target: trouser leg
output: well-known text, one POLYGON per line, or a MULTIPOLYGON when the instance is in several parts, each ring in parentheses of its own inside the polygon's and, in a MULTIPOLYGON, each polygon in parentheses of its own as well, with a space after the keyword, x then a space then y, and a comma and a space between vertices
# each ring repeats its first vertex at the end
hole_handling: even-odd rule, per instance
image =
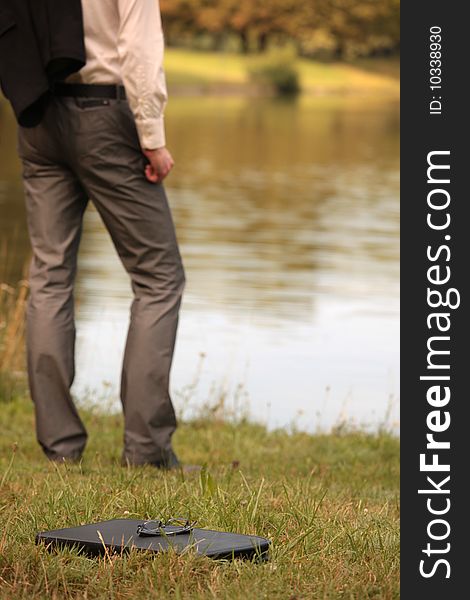
POLYGON ((28 143, 22 144, 21 137, 29 134, 20 130, 20 147, 23 146, 23 176, 29 233, 33 252, 30 268, 30 290, 27 307, 26 324, 27 361, 29 385, 35 408, 37 438, 47 456, 55 461, 65 458, 80 458, 86 443, 87 435, 69 391, 74 378, 74 357, 75 335, 73 289, 83 213, 87 203, 87 197, 74 175, 65 167, 49 161, 46 157, 28 153, 28 143))
POLYGON ((144 176, 145 160, 140 149, 131 113, 127 105, 110 107, 110 118, 114 124, 119 123, 120 127, 106 130, 106 134, 95 139, 91 131, 87 144, 88 154, 81 164, 82 179, 108 230, 124 266, 130 277, 134 296, 122 370, 121 397, 125 420, 124 449, 123 458, 132 464, 166 461, 171 453, 171 438, 176 426, 175 414, 169 392, 169 380, 178 322, 178 314, 185 282, 183 268, 171 215, 163 185, 149 183, 144 176))

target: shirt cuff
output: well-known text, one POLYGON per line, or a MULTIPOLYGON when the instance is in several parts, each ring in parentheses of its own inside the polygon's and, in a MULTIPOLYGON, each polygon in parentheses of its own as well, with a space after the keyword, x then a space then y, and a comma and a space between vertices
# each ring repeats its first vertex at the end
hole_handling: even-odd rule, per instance
POLYGON ((136 125, 142 149, 152 150, 166 146, 165 128, 164 123, 164 116, 162 115, 155 119, 136 119, 136 125))

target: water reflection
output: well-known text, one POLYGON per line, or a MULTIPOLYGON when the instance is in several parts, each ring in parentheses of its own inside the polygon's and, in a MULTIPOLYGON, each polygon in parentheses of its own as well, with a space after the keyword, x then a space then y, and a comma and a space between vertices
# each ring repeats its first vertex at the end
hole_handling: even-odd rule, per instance
MULTIPOLYGON (((274 426, 296 422, 302 428, 328 427, 341 416, 377 424, 383 419, 398 388, 398 248, 399 220, 398 107, 396 101, 356 98, 301 98, 296 102, 234 98, 173 98, 167 110, 167 136, 177 164, 166 185, 177 228, 188 279, 173 372, 174 403, 188 415, 202 403, 224 395, 229 405, 248 399, 252 415, 274 426)), ((89 207, 81 249, 77 291, 78 343, 76 393, 82 396, 86 388, 103 391, 103 381, 109 382, 105 391, 116 403, 120 368, 131 288, 96 212, 89 207)), ((0 190, 1 232, 10 231, 12 223, 23 223, 17 165, 13 163, 0 171, 7 183, 0 190)), ((398 420, 398 404, 394 398, 390 420, 398 420)), ((4 157, 6 144, 2 142, 0 159, 4 157)), ((22 257, 28 245, 22 241, 22 257)))

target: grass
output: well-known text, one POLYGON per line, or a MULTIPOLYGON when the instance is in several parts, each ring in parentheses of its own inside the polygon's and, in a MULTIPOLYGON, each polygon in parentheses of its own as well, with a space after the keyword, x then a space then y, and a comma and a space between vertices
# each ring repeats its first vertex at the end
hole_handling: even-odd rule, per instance
POLYGON ((237 424, 207 417, 180 425, 174 439, 177 452, 185 462, 205 464, 203 473, 190 475, 156 472, 148 467, 129 469, 119 466, 122 432, 121 416, 101 415, 95 410, 81 411, 91 437, 81 465, 55 465, 46 461, 34 439, 31 402, 20 399, 0 405, 0 598, 115 598, 167 598, 228 599, 246 598, 319 599, 334 598, 386 600, 399 597, 398 470, 398 440, 383 432, 373 436, 358 432, 312 435, 282 431, 268 432, 264 427, 241 420, 237 424), (37 531, 114 518, 148 518, 173 515, 197 517, 200 526, 269 537, 273 542, 271 560, 266 564, 215 561, 192 554, 151 556, 133 552, 129 555, 91 559, 69 550, 51 553, 33 543, 37 531))
MULTIPOLYGON (((177 93, 179 88, 197 89, 201 92, 240 90, 250 89, 249 72, 251 66, 256 63, 258 57, 251 55, 243 55, 234 53, 198 52, 177 48, 167 48, 165 56, 165 68, 168 85, 177 93)), ((301 58, 297 58, 295 64, 300 76, 300 83, 303 91, 309 93, 333 94, 340 93, 382 93, 399 95, 399 75, 398 60, 362 60, 356 64, 338 63, 325 63, 301 58)))
MULTIPOLYGON (((16 395, 24 393, 26 387, 24 373, 26 368, 24 350, 25 314, 28 289, 28 282, 24 277, 15 287, 4 282, 8 279, 9 253, 6 243, 0 245, 0 400, 12 400, 16 395)), ((25 265, 23 277, 27 276, 25 265)))

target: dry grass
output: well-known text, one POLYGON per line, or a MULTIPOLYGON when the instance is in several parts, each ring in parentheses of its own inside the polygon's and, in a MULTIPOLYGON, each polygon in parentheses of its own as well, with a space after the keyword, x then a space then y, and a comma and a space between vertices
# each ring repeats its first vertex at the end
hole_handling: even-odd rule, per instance
POLYGON ((26 279, 20 280, 16 286, 3 283, 7 278, 6 268, 7 262, 7 250, 5 244, 0 249, 0 401, 9 400, 24 390, 25 357, 24 344, 26 302, 28 294, 28 283, 26 279))

